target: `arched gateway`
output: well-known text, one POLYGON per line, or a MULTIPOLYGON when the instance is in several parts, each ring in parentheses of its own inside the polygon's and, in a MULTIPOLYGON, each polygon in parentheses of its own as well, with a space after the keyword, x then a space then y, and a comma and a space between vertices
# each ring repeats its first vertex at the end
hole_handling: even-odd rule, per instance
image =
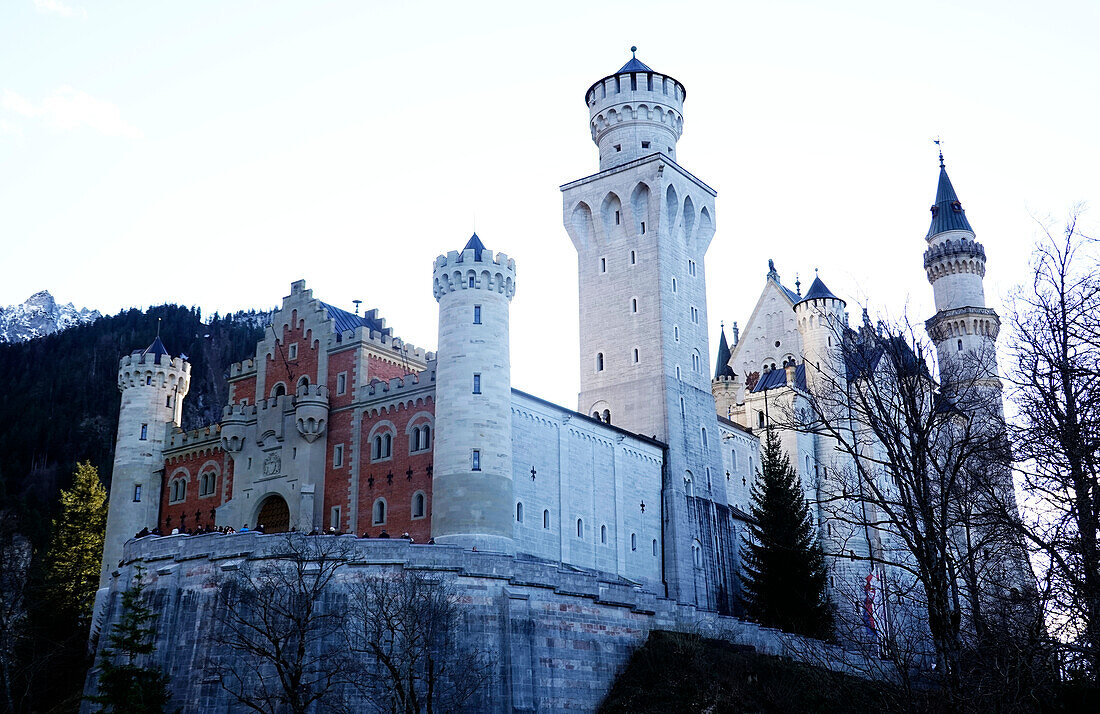
POLYGON ((262 527, 265 533, 282 533, 290 530, 290 515, 289 508, 286 502, 281 496, 273 494, 265 498, 261 503, 256 520, 255 526, 262 527))

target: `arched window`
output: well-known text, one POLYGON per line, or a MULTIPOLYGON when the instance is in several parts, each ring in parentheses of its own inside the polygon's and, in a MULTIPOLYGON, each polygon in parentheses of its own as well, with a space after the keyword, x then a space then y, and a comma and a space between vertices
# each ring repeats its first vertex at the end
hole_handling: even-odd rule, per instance
POLYGON ((637 364, 638 362, 639 364, 639 349, 634 347, 633 352, 633 363, 637 364))
POLYGON ((418 492, 413 495, 411 511, 413 520, 425 517, 426 513, 426 495, 422 492, 418 492))
POLYGON ((607 529, 606 525, 601 525, 601 544, 607 544, 607 529))
POLYGON ((611 422, 611 415, 609 410, 605 409, 603 412, 602 419, 605 423, 610 424, 611 422))
POLYGON ((692 474, 689 470, 684 476, 685 490, 686 495, 690 497, 694 495, 692 474))
POLYGON ((694 541, 691 548, 692 548, 693 562, 696 568, 701 568, 703 564, 703 560, 701 550, 701 545, 698 541, 694 541))
POLYGON ((963 341, 964 340, 960 339, 957 342, 957 351, 961 352, 963 349, 963 341))
POLYGON ((382 457, 387 458, 392 455, 392 436, 389 432, 383 435, 382 446, 383 450, 382 457))
POLYGON ((310 384, 309 378, 307 376, 303 376, 298 380, 297 385, 297 390, 301 390, 303 387, 308 388, 310 384))
POLYGON ((592 414, 592 418, 597 419, 595 420, 600 420, 601 417, 599 412, 597 411, 593 411, 592 414))
POLYGON ((603 353, 597 353, 596 358, 596 371, 598 372, 604 370, 604 357, 603 353))
POLYGON ((637 313, 638 311, 638 301, 636 298, 632 298, 631 301, 631 312, 633 313, 637 313))
POLYGON ((286 395, 286 388, 284 383, 280 382, 273 387, 272 393, 272 398, 286 395))
POLYGON ((637 541, 636 534, 632 532, 631 537, 631 548, 632 552, 637 550, 637 541))
POLYGON ((200 476, 200 496, 208 496, 213 494, 216 489, 216 484, 217 474, 212 471, 207 471, 200 476))
POLYGON ((523 506, 522 502, 517 502, 516 509, 516 520, 519 524, 523 522, 523 506))
POLYGON ((584 535, 583 530, 583 520, 579 518, 577 520, 577 537, 583 539, 584 535))
POLYGON ((544 510, 543 515, 543 529, 550 529, 550 514, 548 510, 544 510))
POLYGON ((385 500, 382 498, 378 498, 374 503, 372 510, 372 525, 382 525, 386 523, 387 508, 385 500))
POLYGON ((372 455, 372 459, 376 460, 381 458, 382 450, 382 439, 381 435, 377 435, 374 439, 373 444, 372 455))
POLYGON ((700 361, 701 363, 700 357, 698 353, 693 353, 692 358, 692 366, 694 372, 700 372, 700 361))
POLYGON ((431 429, 430 425, 425 425, 421 428, 422 436, 422 448, 426 450, 431 448, 431 429))
POLYGON ((657 558, 658 552, 658 544, 656 539, 652 539, 652 555, 657 558))

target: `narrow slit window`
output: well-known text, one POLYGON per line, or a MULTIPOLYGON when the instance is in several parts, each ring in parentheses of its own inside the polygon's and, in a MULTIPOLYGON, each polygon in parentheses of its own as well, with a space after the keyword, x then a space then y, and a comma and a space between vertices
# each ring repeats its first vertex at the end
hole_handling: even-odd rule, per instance
POLYGON ((474 305, 473 312, 473 324, 482 324, 481 309, 481 305, 474 305))
POLYGON ((602 273, 606 273, 607 271, 606 258, 600 258, 600 272, 602 273))
MULTIPOLYGON (((636 252, 632 250, 630 253, 630 262, 632 265, 636 264, 636 252)), ((644 231, 644 222, 643 224, 643 233, 644 231)))
POLYGON ((135 502, 141 502, 142 489, 142 485, 138 484, 134 485, 133 500, 135 502))
POLYGON ((148 436, 148 424, 144 422, 141 426, 139 440, 147 440, 148 436))
POLYGON ((650 142, 648 141, 643 141, 642 143, 641 141, 642 147, 643 149, 647 149, 650 148, 650 142))
POLYGON ((481 375, 476 373, 473 376, 473 394, 481 394, 481 375))
POLYGON ((615 210, 615 224, 620 226, 621 222, 621 213, 619 210, 615 210))
POLYGON ((642 221, 640 225, 641 225, 641 233, 644 234, 646 233, 646 225, 644 221, 642 221))
POLYGON ((475 286, 475 278, 472 274, 468 278, 468 287, 470 288, 474 288, 475 286))
POLYGON ((480 450, 472 450, 471 469, 473 471, 481 471, 480 456, 480 450))

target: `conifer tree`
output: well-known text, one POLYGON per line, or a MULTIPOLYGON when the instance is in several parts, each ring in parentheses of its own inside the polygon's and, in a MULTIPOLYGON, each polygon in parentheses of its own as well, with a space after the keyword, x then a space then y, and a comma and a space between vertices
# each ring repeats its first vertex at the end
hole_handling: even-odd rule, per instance
POLYGON ((168 677, 159 667, 139 665, 139 657, 148 657, 154 650, 153 639, 156 615, 143 602, 144 581, 143 570, 139 567, 132 583, 122 594, 121 619, 114 626, 108 639, 109 645, 102 650, 98 683, 98 694, 88 699, 100 705, 99 714, 114 712, 132 714, 163 714, 168 700, 168 677))
POLYGON ((90 617, 99 580, 107 516, 107 493, 99 479, 97 469, 88 462, 77 464, 72 489, 60 493, 61 511, 53 521, 53 535, 46 557, 46 582, 50 595, 62 613, 86 620, 90 617))
POLYGON ((751 618, 764 625, 807 636, 828 639, 834 634, 832 609, 825 592, 826 574, 823 551, 814 536, 808 505, 803 495, 798 478, 774 430, 768 429, 756 481, 753 485, 751 510, 754 521, 750 529, 751 537, 743 545, 743 587, 746 610, 751 618))

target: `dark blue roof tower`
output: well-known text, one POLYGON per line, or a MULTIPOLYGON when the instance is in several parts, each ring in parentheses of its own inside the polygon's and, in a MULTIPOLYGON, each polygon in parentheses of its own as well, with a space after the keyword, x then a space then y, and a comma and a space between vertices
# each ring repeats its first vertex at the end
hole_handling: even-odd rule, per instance
POLYGON ((798 301, 799 303, 811 300, 820 299, 828 299, 839 300, 823 282, 817 275, 805 296, 798 301))
POLYGON ((141 352, 141 356, 144 360, 145 355, 152 355, 154 358, 154 364, 161 364, 161 356, 169 354, 159 335, 159 333, 151 345, 141 352))
POLYGON ((720 342, 717 355, 717 361, 715 375, 715 379, 730 378, 734 377, 735 373, 729 363, 731 356, 731 352, 726 339, 724 329, 721 332, 720 342))
POLYGON ((474 260, 477 262, 481 262, 482 258, 482 254, 485 249, 485 247, 475 231, 463 249, 463 252, 467 250, 474 250, 474 260))
POLYGON ((932 220, 926 238, 949 231, 962 230, 974 233, 946 171, 941 151, 940 156, 940 168, 937 191, 935 202, 931 208, 932 220))

